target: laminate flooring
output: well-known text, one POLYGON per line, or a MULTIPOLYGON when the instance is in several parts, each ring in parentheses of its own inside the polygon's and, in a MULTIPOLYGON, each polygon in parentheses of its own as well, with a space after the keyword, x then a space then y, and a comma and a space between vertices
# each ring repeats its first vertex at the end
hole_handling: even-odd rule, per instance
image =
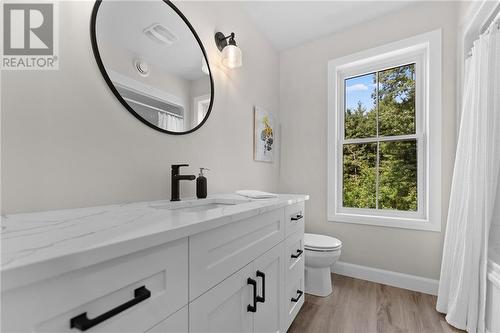
POLYGON ((344 333, 369 333, 373 332, 380 333, 405 332, 409 333, 418 332, 426 333, 465 332, 454 328, 446 323, 444 316, 435 310, 436 297, 434 296, 344 276, 332 274, 332 280, 334 284, 333 293, 325 298, 306 295, 304 304, 288 331, 290 333, 334 333, 339 332, 344 333))

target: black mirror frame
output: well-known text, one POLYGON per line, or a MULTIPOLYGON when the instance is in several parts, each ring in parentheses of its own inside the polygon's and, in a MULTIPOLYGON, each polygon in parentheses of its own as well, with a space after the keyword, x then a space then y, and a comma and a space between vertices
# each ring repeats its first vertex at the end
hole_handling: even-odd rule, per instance
POLYGON ((162 1, 173 9, 175 13, 177 13, 188 27, 194 36, 199 45, 205 59, 208 69, 211 87, 210 102, 207 112, 203 120, 195 127, 187 131, 181 132, 174 132, 163 129, 147 121, 138 114, 122 97, 115 87, 106 71, 99 52, 97 43, 96 26, 97 15, 100 6, 103 0, 96 0, 92 12, 90 24, 90 32, 92 48, 96 61, 101 73, 107 84, 115 96, 126 109, 140 121, 150 127, 156 130, 167 134, 178 135, 182 135, 191 133, 199 129, 206 121, 209 117, 213 106, 214 94, 214 83, 210 66, 205 49, 198 35, 192 25, 179 9, 169 0, 158 0, 162 1))

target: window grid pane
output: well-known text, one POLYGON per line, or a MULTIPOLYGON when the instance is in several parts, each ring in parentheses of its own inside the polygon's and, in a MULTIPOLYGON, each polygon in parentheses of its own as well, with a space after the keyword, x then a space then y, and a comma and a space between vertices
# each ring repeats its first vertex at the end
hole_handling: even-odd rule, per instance
POLYGON ((387 69, 377 72, 378 80, 378 91, 377 95, 378 107, 378 135, 391 136, 398 135, 415 134, 415 91, 416 87, 415 82, 415 63, 387 69))
POLYGON ((418 174, 417 165, 417 140, 410 140, 406 141, 390 141, 380 143, 379 160, 380 195, 378 199, 378 208, 386 210, 417 211, 418 207, 417 174, 418 174))
POLYGON ((367 208, 376 209, 376 198, 375 194, 376 188, 376 157, 377 143, 371 143, 367 144, 343 144, 343 206, 357 208, 367 208))
POLYGON ((350 139, 359 138, 373 138, 377 137, 377 124, 376 89, 377 85, 376 80, 376 72, 349 78, 344 81, 344 138, 350 139))

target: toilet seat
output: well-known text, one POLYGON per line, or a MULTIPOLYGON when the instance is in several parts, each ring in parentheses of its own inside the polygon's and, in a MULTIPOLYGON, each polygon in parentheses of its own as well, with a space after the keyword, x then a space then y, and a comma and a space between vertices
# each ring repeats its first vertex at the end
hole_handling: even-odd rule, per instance
POLYGON ((304 233, 304 249, 312 251, 325 252, 334 251, 340 249, 342 246, 342 242, 336 238, 324 235, 304 233))

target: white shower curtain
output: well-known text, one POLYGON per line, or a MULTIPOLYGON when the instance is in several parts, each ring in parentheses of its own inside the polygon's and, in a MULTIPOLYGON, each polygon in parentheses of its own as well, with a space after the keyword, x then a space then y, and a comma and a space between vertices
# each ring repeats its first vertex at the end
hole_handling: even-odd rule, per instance
POLYGON ((175 132, 183 132, 184 130, 184 122, 183 118, 171 115, 164 112, 158 112, 158 127, 162 128, 163 129, 175 132))
POLYGON ((484 332, 485 302, 487 275, 488 236, 494 206, 500 163, 500 36, 497 22, 475 42, 471 57, 467 60, 466 67, 462 114, 453 178, 444 246, 437 304, 437 310, 447 314, 446 319, 451 325, 472 332, 484 332))

